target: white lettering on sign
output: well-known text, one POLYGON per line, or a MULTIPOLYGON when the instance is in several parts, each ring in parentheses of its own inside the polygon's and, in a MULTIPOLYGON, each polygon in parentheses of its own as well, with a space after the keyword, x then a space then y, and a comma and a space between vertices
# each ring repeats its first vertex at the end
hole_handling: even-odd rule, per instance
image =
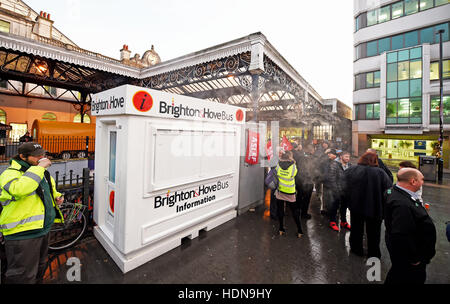
POLYGON ((118 98, 114 96, 110 96, 109 101, 107 100, 101 100, 95 101, 94 99, 91 103, 91 111, 96 113, 97 114, 101 111, 113 109, 123 108, 124 106, 125 99, 122 97, 118 98))
POLYGON ((203 108, 203 110, 191 108, 188 106, 183 106, 183 104, 175 105, 172 101, 172 105, 170 105, 164 101, 160 101, 159 114, 170 114, 175 118, 179 118, 180 116, 189 117, 194 117, 211 119, 220 120, 233 121, 234 117, 232 114, 229 114, 225 111, 218 112, 212 110, 208 108, 203 108))
POLYGON ((177 191, 171 194, 170 189, 166 195, 156 196, 154 200, 154 208, 157 209, 165 206, 170 208, 176 205, 176 212, 178 213, 189 209, 195 207, 214 201, 216 197, 215 193, 222 190, 226 189, 230 186, 228 181, 219 181, 215 184, 206 186, 207 185, 202 185, 195 189, 186 191, 177 191), (203 199, 199 197, 204 196, 203 199), (192 200, 194 201, 187 201, 192 200))

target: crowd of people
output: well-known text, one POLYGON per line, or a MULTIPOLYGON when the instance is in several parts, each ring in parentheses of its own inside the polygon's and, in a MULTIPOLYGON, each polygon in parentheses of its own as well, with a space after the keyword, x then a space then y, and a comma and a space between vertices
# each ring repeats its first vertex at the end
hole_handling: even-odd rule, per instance
POLYGON ((351 152, 334 149, 325 141, 317 146, 306 144, 304 148, 300 142, 293 142, 291 150, 279 148, 279 161, 276 167, 272 167, 268 173, 278 179, 278 187, 272 191, 270 209, 271 217, 279 222, 279 236, 286 235, 284 220, 285 214, 285 206, 288 206, 297 227, 297 238, 303 237, 302 220, 310 220, 309 206, 314 190, 320 203, 320 213, 328 218, 330 229, 336 232, 343 230, 350 231, 350 250, 354 255, 381 258, 380 242, 383 219, 386 227, 386 244, 391 258, 392 266, 386 278, 386 284, 403 283, 424 283, 426 279, 426 266, 435 254, 436 232, 433 222, 425 208, 422 196, 423 175, 412 163, 407 161, 400 163, 396 185, 392 173, 377 155, 376 150, 368 149, 355 164, 351 163, 351 152), (365 254, 363 243, 364 233, 367 241, 367 254, 365 254))

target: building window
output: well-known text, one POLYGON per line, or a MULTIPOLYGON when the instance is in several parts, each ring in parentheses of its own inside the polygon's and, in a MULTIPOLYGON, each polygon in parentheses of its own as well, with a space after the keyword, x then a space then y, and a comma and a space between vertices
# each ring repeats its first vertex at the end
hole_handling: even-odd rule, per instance
POLYGON ((450 3, 450 0, 420 0, 420 5, 418 0, 402 0, 383 7, 377 8, 361 14, 355 18, 355 30, 357 31, 363 28, 399 18, 405 16, 413 14, 435 7, 450 3))
POLYGON ((332 138, 332 133, 333 127, 330 125, 322 125, 320 126, 313 126, 313 139, 324 140, 331 140, 332 138))
POLYGON ((408 15, 419 12, 418 11, 418 0, 405 0, 405 14, 408 15))
MULTIPOLYGON (((438 96, 433 96, 431 97, 430 108, 430 123, 433 124, 439 124, 440 122, 440 97, 438 96)), ((444 100, 443 104, 444 124, 450 124, 450 95, 444 95, 443 101, 444 100)))
POLYGON ((391 11, 390 13, 391 8, 390 6, 386 6, 381 8, 380 7, 378 14, 378 23, 382 23, 390 20, 391 18, 391 11))
POLYGON ((6 89, 8 88, 8 84, 7 80, 0 80, 0 88, 6 89))
MULTIPOLYGON (((81 123, 81 114, 76 114, 78 115, 75 115, 73 122, 77 123, 81 123)), ((88 114, 84 114, 83 121, 85 123, 91 123, 91 120, 89 115, 88 114)))
POLYGON ((422 48, 416 48, 403 50, 396 52, 387 53, 387 89, 386 124, 422 124, 422 48))
POLYGON ((435 0, 435 6, 438 6, 450 3, 450 0, 435 0))
POLYGON ((395 19, 403 16, 404 14, 403 1, 399 2, 392 4, 392 19, 395 19))
POLYGON ((0 32, 10 33, 10 23, 2 20, 0 20, 0 32))
POLYGON ((380 87, 380 71, 373 71, 375 72, 370 72, 359 74, 355 76, 355 90, 370 88, 380 87))
POLYGON ((57 118, 56 114, 49 112, 47 113, 46 113, 42 116, 42 120, 47 121, 56 121, 57 119, 57 118))
POLYGON ((27 124, 17 123, 10 123, 10 125, 12 128, 9 134, 9 138, 13 141, 18 141, 20 137, 24 135, 28 130, 27 128, 27 124))
POLYGON ((0 123, 5 124, 6 124, 6 113, 5 111, 0 109, 0 123))
POLYGON ((433 7, 433 0, 420 0, 420 10, 423 11, 429 9, 433 7))
MULTIPOLYGON (((439 80, 439 62, 432 62, 430 66, 430 80, 439 80)), ((447 60, 443 60, 443 79, 449 79, 450 77, 450 61, 448 58, 447 60)))
POLYGON ((380 104, 378 103, 373 103, 369 104, 361 104, 355 105, 355 120, 378 120, 380 117, 380 104))
POLYGON ((376 56, 387 51, 402 49, 406 47, 412 47, 424 43, 428 43, 432 44, 439 43, 439 35, 435 34, 441 29, 445 29, 442 37, 444 42, 449 41, 449 22, 445 23, 397 35, 367 42, 362 43, 356 46, 356 60, 372 56, 376 56))
POLYGON ((377 13, 378 15, 378 10, 374 10, 367 12, 367 26, 371 26, 372 25, 377 24, 378 18, 377 13))
POLYGON ((57 94, 57 88, 55 87, 48 86, 44 86, 45 90, 45 94, 43 95, 48 94, 50 94, 52 96, 56 96, 57 94))

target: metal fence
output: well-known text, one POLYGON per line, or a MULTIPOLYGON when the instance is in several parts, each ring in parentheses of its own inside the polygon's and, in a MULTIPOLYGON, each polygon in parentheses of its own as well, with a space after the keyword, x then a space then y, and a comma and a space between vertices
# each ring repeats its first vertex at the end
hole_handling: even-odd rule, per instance
MULTIPOLYGON (((95 149, 95 138, 91 137, 56 136, 37 138, 35 141, 42 145, 43 148, 49 152, 46 153, 54 159, 59 159, 84 158, 93 156, 95 149)), ((15 141, 7 139, 0 139, 0 161, 6 161, 17 154, 18 148, 23 142, 15 141)))
POLYGON ((93 198, 94 184, 95 174, 91 172, 89 168, 84 168, 82 177, 78 175, 74 176, 73 174, 73 170, 69 170, 69 176, 63 175, 61 176, 59 171, 55 172, 55 181, 56 187, 59 192, 64 193, 65 198, 66 202, 75 203, 81 203, 87 207, 90 212, 93 208, 93 198))

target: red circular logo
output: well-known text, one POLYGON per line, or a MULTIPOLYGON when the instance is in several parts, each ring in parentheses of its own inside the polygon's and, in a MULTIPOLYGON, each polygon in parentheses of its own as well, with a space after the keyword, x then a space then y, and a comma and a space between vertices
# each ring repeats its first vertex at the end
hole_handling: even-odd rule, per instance
POLYGON ((240 122, 243 120, 244 116, 244 114, 242 110, 240 108, 238 111, 237 109, 236 116, 236 120, 240 122))
POLYGON ((114 213, 114 209, 115 195, 115 191, 111 191, 110 194, 109 199, 109 203, 110 209, 112 212, 113 213, 114 213))
POLYGON ((151 95, 148 92, 144 91, 139 91, 134 94, 132 101, 134 106, 138 111, 143 112, 147 112, 152 108, 153 104, 153 99, 151 95))

